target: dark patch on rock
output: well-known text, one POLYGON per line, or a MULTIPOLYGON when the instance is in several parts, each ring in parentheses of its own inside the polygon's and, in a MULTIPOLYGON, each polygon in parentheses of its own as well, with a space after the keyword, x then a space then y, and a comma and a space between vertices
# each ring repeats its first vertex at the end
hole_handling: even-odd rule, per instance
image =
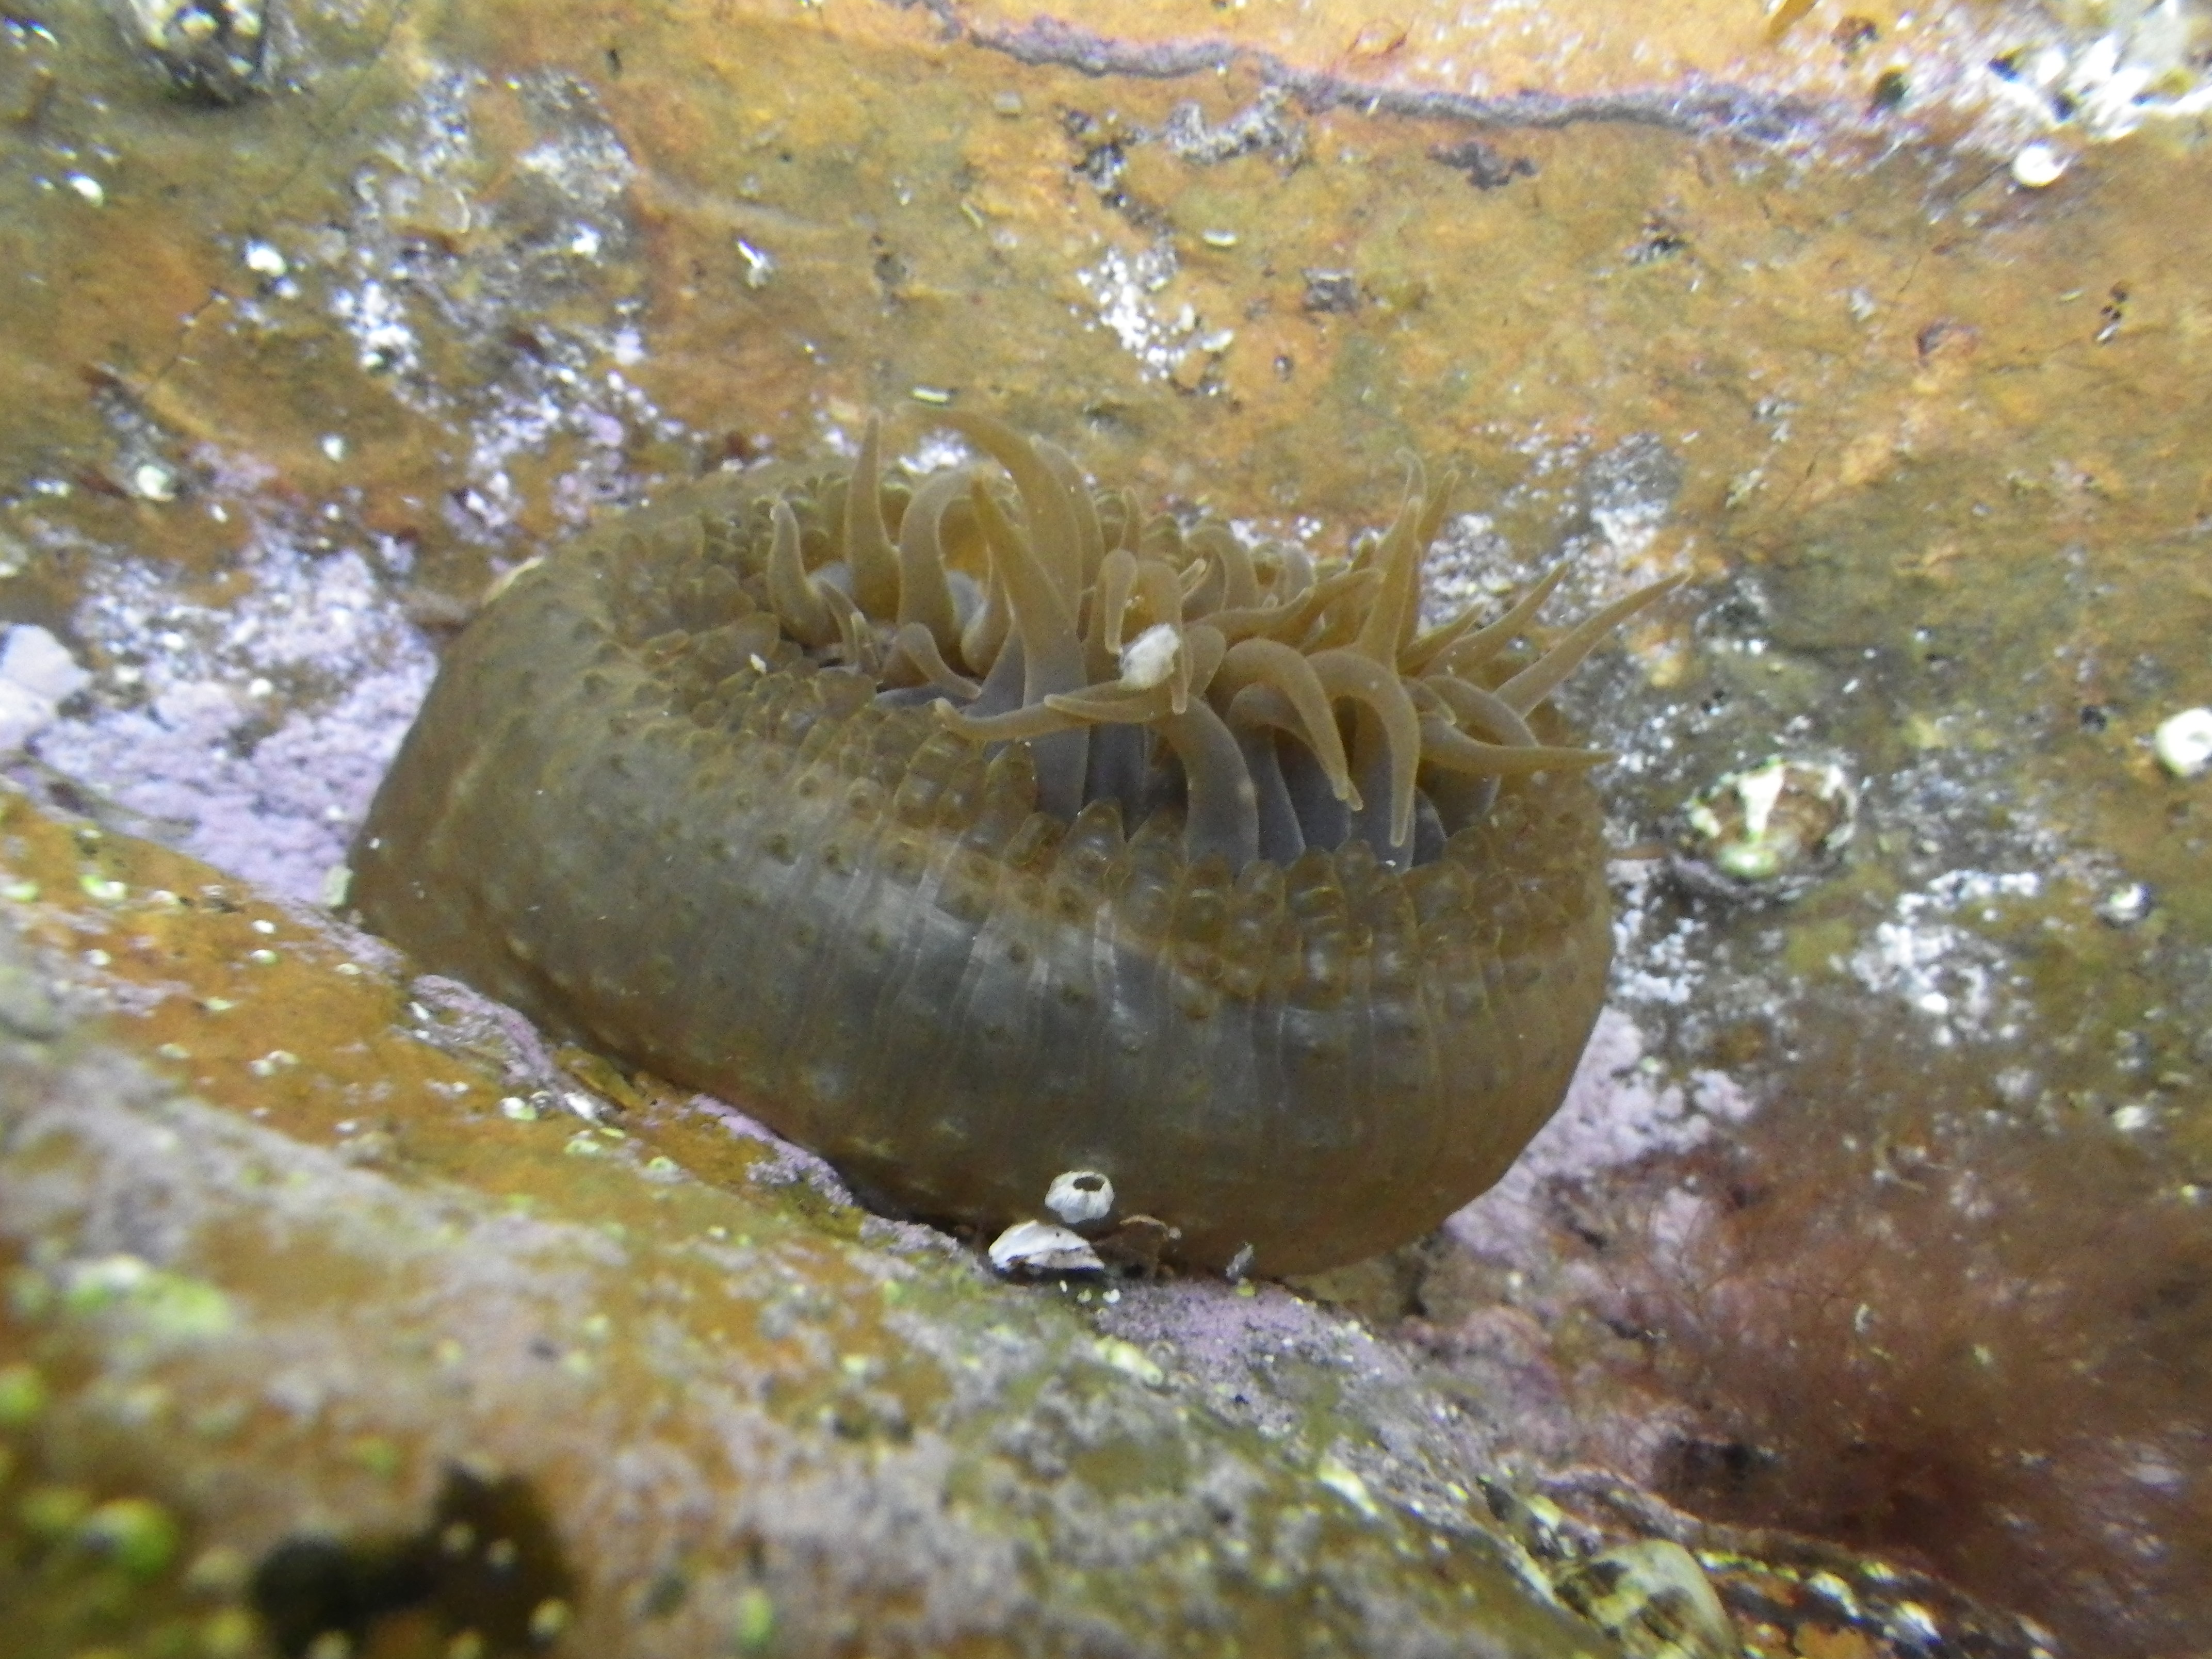
POLYGON ((308 1654, 326 1634, 339 1632, 358 1650, 381 1620, 424 1608, 453 1637, 473 1632, 487 1654, 525 1652, 546 1646, 565 1625, 575 1583, 543 1506, 528 1482, 519 1477, 488 1479, 456 1466, 448 1469, 432 1516, 422 1530, 404 1537, 343 1541, 321 1534, 298 1534, 278 1544, 262 1559, 252 1578, 252 1599, 277 1651, 291 1659, 308 1654))
POLYGON ((1480 138, 1471 138, 1455 144, 1432 147, 1428 153, 1430 159, 1465 173, 1473 187, 1485 191, 1503 188, 1516 178, 1534 178, 1539 171, 1534 162, 1524 155, 1508 156, 1480 138))

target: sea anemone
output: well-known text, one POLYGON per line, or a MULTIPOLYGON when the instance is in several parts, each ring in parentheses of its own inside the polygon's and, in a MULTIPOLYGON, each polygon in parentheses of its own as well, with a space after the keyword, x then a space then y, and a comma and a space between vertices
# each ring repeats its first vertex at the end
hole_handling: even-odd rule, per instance
POLYGON ((1118 1196, 1113 1223, 1144 1217, 1182 1261, 1292 1273, 1354 1259, 1419 1235, 1495 1180, 1557 1104, 1600 1004, 1610 944, 1596 805, 1580 774, 1604 756, 1562 744, 1544 699, 1608 632, 1674 585, 1644 587, 1579 623, 1540 656, 1517 649, 1557 571, 1483 627, 1475 611, 1419 630, 1419 567, 1451 494, 1414 464, 1396 520, 1337 568, 1286 543, 1249 548, 1223 526, 1143 516, 1127 492, 1092 492, 1064 453, 978 416, 940 417, 1006 470, 1012 489, 966 468, 887 487, 872 422, 851 472, 803 482, 721 475, 606 523, 523 569, 457 642, 356 844, 354 897, 364 916, 425 962, 659 1073, 725 1097, 830 1159, 872 1203, 990 1231, 1036 1213, 1059 1173, 1098 1170, 1118 1196))

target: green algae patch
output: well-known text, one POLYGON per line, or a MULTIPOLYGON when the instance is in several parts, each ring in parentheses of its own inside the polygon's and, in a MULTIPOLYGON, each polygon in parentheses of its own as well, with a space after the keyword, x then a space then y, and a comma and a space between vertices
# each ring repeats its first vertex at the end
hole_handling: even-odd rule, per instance
POLYGON ((106 1319, 117 1326, 130 1343, 156 1346, 220 1340, 231 1329, 234 1316, 228 1299, 217 1287, 201 1279, 152 1268, 143 1259, 129 1255, 116 1255, 66 1265, 46 1285, 22 1292, 22 1302, 49 1305, 63 1317, 106 1319))
POLYGON ((50 1396, 44 1378, 33 1365, 17 1362, 0 1369, 0 1430, 14 1431, 31 1426, 45 1411, 50 1396))
POLYGON ((193 1533, 173 1505, 146 1495, 123 1459, 40 1435, 25 1433, 21 1425, 0 1423, 0 1595, 8 1605, 9 1650, 27 1655, 80 1653, 246 1655, 256 1651, 253 1623, 238 1600, 238 1581, 207 1569, 216 1565, 210 1557, 195 1553, 193 1533))
POLYGON ((86 1548, 112 1559, 131 1577, 144 1582, 159 1577, 173 1564, 180 1543, 179 1529, 174 1517, 162 1506, 143 1498, 121 1497, 102 1504, 83 1517, 76 1528, 76 1540, 86 1548))

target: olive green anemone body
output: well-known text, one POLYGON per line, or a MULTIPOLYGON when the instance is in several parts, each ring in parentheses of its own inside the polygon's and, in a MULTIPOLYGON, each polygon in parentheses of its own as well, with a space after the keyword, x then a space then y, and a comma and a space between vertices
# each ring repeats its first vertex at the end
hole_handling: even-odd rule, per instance
POLYGON ((1296 547, 1247 548, 1223 527, 1142 519, 1127 495, 1091 492, 1064 454, 976 416, 947 417, 1012 480, 963 469, 886 487, 872 428, 851 473, 803 482, 723 474, 606 522, 523 569, 455 643, 354 848, 352 897, 366 920, 420 958, 569 1034, 738 1105, 830 1160, 874 1204, 988 1231, 1038 1214, 1054 1176, 1079 1169, 1110 1177, 1115 1215, 1163 1222, 1182 1261, 1282 1273, 1349 1261, 1419 1236, 1493 1182, 1557 1106, 1601 1004, 1611 943, 1596 801, 1542 699, 1597 641, 1667 585, 1633 595, 1575 627, 1540 658, 1516 647, 1550 580, 1490 623, 1417 629, 1419 563, 1446 506, 1417 467, 1396 522, 1340 568, 1319 568, 1296 547))

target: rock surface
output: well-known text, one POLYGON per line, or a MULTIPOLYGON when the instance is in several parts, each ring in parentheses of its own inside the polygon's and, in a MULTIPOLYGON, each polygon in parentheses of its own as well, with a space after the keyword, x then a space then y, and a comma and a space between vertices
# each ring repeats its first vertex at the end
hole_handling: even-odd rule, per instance
POLYGON ((396 975, 389 953, 149 846, 46 823, 15 796, 0 820, 9 880, 38 884, 5 937, 0 1242, 11 1264, 0 1375, 21 1401, 10 1437, 15 1527, 0 1532, 36 1651, 67 1652, 116 1636, 191 1644, 251 1605, 279 1646, 338 1631, 383 1654, 474 1634, 496 1651, 559 1633, 574 1653, 1153 1651, 1163 1631, 1214 1650, 1572 1656, 1606 1651, 1479 1496, 1465 1447, 1401 1356, 1351 1323, 1273 1287, 1247 1296, 1224 1284, 1003 1286, 970 1248, 856 1211, 823 1167, 705 1103, 642 1092, 579 1056, 614 1098, 568 1074, 512 1017, 455 987, 396 975), (93 1525, 120 1503, 167 1518, 135 1560, 93 1525))

